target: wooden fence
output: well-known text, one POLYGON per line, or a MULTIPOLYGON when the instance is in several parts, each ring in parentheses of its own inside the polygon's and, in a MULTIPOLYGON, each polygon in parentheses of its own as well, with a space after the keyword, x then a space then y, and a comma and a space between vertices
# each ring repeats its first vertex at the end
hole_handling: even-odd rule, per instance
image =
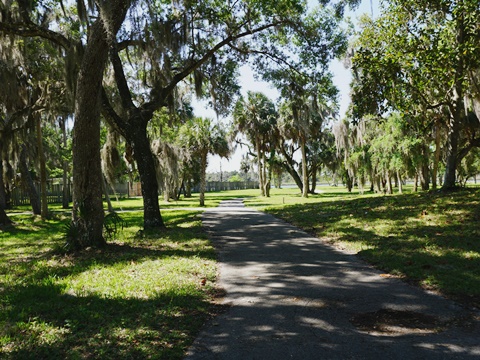
MULTIPOLYGON (((231 190, 254 189, 259 187, 258 182, 253 181, 231 182, 216 182, 206 182, 206 192, 224 191, 231 190)), ((197 185, 193 187, 192 192, 197 193, 200 191, 200 187, 201 186, 197 185)))
MULTIPOLYGON (((63 193, 63 184, 47 184, 47 203, 62 203, 63 193)), ((26 205, 30 205, 30 200, 29 195, 27 191, 21 187, 18 187, 13 189, 11 193, 11 202, 13 206, 26 205)), ((40 184, 36 183, 35 185, 37 192, 40 196, 41 191, 40 184)), ((70 185, 67 190, 68 192, 69 201, 71 201, 71 195, 72 193, 70 185)))
MULTIPOLYGON (((258 182, 252 181, 245 182, 207 182, 206 187, 206 191, 208 192, 247 189, 253 189, 258 188, 258 182)), ((135 197, 142 196, 140 183, 138 182, 129 183, 120 183, 115 185, 115 191, 108 187, 110 196, 116 195, 120 197, 135 197)), ((49 183, 47 186, 47 203, 62 203, 63 191, 63 184, 53 184, 49 183)), ((30 205, 30 199, 28 193, 25 189, 19 187, 14 189, 11 194, 11 201, 13 206, 26 205, 30 205)), ((70 203, 72 200, 72 188, 70 184, 67 190, 70 203)), ((195 185, 191 192, 198 193, 199 191, 199 185, 195 185)), ((40 184, 35 184, 38 194, 40 194, 40 184)))
MULTIPOLYGON (((47 183, 47 203, 62 203, 63 195, 63 184, 55 184, 47 183)), ((28 192, 22 187, 14 188, 11 194, 11 202, 13 206, 26 205, 30 205, 30 200, 28 192)), ((137 194, 135 182, 132 187, 133 195, 129 193, 130 187, 129 183, 122 184, 120 183, 115 185, 115 191, 109 187, 108 188, 109 195, 113 196, 116 195, 120 197, 141 196, 141 190, 138 196, 137 194)), ((72 200, 72 187, 70 183, 67 187, 67 191, 69 202, 73 201, 72 200)), ((39 183, 35 183, 36 190, 40 197, 41 190, 39 183)))

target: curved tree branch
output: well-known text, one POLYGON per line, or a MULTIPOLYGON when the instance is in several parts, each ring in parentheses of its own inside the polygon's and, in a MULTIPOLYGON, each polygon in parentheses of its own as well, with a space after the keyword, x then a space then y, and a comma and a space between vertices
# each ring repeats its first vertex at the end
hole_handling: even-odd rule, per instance
POLYGON ((43 27, 37 25, 33 23, 12 23, 0 22, 0 32, 5 34, 21 36, 22 37, 39 37, 50 41, 60 46, 65 49, 69 49, 74 43, 71 39, 69 39, 61 34, 43 27))
POLYGON ((146 103, 141 107, 142 111, 149 112, 153 112, 163 105, 163 100, 178 84, 206 62, 220 49, 238 39, 258 33, 273 27, 275 27, 288 22, 281 20, 266 24, 255 29, 249 29, 235 35, 230 35, 216 44, 199 59, 192 62, 174 76, 171 81, 167 86, 160 89, 152 89, 153 99, 146 103))

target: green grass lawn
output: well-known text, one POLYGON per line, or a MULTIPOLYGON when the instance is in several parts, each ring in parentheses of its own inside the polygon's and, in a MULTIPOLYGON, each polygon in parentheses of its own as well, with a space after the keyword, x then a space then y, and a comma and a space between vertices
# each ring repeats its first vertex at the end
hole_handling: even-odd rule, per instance
POLYGON ((476 187, 448 193, 438 192, 425 192, 388 195, 348 193, 342 188, 321 187, 318 194, 302 200, 298 189, 273 190, 271 198, 248 198, 246 204, 260 208, 301 228, 336 246, 358 254, 367 261, 392 276, 397 276, 428 289, 437 291, 461 301, 480 307, 480 189, 476 187))
POLYGON ((215 253, 201 227, 197 211, 164 211, 163 216, 169 229, 161 234, 143 233, 140 239, 137 233, 142 222, 142 212, 122 213, 127 226, 104 251, 90 250, 74 255, 67 255, 60 250, 63 244, 62 231, 68 219, 57 219, 44 222, 25 215, 14 216, 16 227, 0 232, 0 358, 23 359, 53 358, 57 359, 104 358, 114 359, 141 358, 180 359, 203 323, 215 310, 212 300, 215 295, 214 283, 216 276, 215 253))
MULTIPOLYGON (((140 233, 143 212, 141 199, 124 199, 113 203, 127 225, 103 251, 89 250, 70 256, 62 250, 64 227, 69 221, 69 212, 50 205, 54 218, 43 222, 38 218, 18 213, 29 209, 23 208, 8 212, 16 226, 0 230, 0 358, 21 359, 56 358, 133 358, 180 359, 206 319, 220 309, 215 303, 216 260, 214 250, 201 227, 197 197, 168 203, 160 202, 163 217, 169 229, 160 233, 140 233)), ((480 307, 480 187, 448 193, 428 192, 388 195, 348 193, 341 187, 320 187, 317 194, 304 199, 296 188, 272 189, 270 198, 259 197, 259 190, 226 191, 206 194, 207 207, 215 206, 222 200, 242 197, 246 204, 271 213, 316 235, 319 239, 356 253, 385 272, 386 276, 394 276, 480 307)))

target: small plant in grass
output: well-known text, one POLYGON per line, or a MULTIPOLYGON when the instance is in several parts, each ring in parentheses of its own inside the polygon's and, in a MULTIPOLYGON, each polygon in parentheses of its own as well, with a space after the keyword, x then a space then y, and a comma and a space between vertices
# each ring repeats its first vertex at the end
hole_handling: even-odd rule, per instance
POLYGON ((79 250, 78 241, 77 241, 79 234, 78 224, 73 220, 68 223, 64 225, 64 237, 65 241, 64 248, 67 252, 70 252, 79 250))
POLYGON ((127 225, 125 221, 118 214, 118 213, 113 211, 106 215, 104 219, 104 235, 107 240, 112 240, 117 234, 120 229, 123 230, 127 225))

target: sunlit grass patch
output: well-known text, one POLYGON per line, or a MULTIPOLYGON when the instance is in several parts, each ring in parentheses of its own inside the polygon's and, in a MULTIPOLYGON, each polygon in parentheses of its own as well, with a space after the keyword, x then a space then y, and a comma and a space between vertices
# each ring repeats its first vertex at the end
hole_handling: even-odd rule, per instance
POLYGON ((142 228, 142 212, 120 213, 126 226, 104 250, 89 249, 77 254, 66 254, 61 250, 63 245, 62 228, 69 219, 41 222, 26 216, 17 216, 17 226, 1 234, 0 241, 0 357, 16 359, 61 358, 150 358, 177 359, 182 358, 186 349, 205 320, 214 310, 212 303, 216 273, 215 253, 201 227, 199 212, 183 211, 164 211, 163 216, 168 228, 164 230, 139 232, 142 228))
POLYGON ((251 204, 257 205, 269 212, 316 235, 320 238, 360 255, 365 259, 381 269, 431 289, 436 290, 461 300, 480 305, 480 203, 480 189, 474 188, 449 193, 437 192, 408 193, 401 195, 347 194, 341 189, 326 188, 324 193, 302 200, 291 196, 290 190, 256 202, 252 199, 251 204), (282 199, 287 196, 291 204, 282 199))

